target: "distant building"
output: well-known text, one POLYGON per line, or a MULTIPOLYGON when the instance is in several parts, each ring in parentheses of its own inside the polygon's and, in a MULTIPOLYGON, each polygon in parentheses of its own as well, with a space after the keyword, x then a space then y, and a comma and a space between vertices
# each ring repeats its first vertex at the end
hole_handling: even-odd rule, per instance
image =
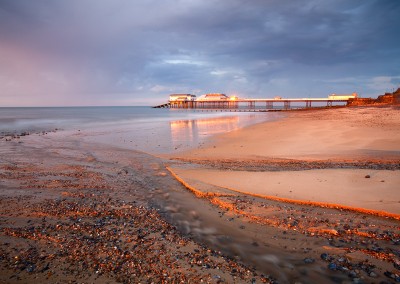
POLYGON ((196 95, 188 94, 171 94, 169 97, 169 101, 192 101, 196 100, 196 95))
POLYGON ((208 93, 210 94, 206 94, 201 96, 196 100, 212 100, 216 101, 225 100, 229 100, 229 97, 224 94, 220 93, 208 93))
POLYGON ((357 93, 354 93, 350 95, 346 94, 333 94, 328 96, 328 99, 331 100, 344 100, 353 99, 358 97, 357 93))

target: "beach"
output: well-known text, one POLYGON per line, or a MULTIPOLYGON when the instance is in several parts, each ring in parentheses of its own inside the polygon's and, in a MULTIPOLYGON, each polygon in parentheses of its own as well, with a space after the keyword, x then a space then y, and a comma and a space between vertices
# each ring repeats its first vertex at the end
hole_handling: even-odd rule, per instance
POLYGON ((239 131, 233 131, 226 135, 221 135, 212 140, 205 147, 194 150, 187 154, 188 157, 212 158, 253 159, 273 158, 310 160, 327 159, 358 159, 375 158, 389 160, 399 158, 399 148, 398 143, 400 135, 397 130, 399 126, 399 113, 398 108, 386 107, 361 107, 357 108, 347 108, 304 110, 285 112, 287 118, 266 124, 255 125, 239 131))
MULTIPOLYGON (((222 279, 229 282, 248 282, 255 278, 258 283, 269 282, 268 276, 257 275, 255 270, 235 261, 219 251, 208 248, 182 232, 184 228, 167 221, 167 217, 180 212, 176 201, 180 198, 188 200, 189 193, 181 190, 179 183, 167 175, 162 161, 146 154, 107 146, 87 144, 79 140, 57 139, 47 133, 26 138, 22 137, 2 142, 0 197, 1 213, 0 283, 173 283, 182 282, 186 283, 217 282, 222 279), (174 197, 174 203, 168 203, 174 197)), ((190 209, 201 208, 202 204, 194 204, 190 209)))
MULTIPOLYGON (((305 243, 320 254, 323 260, 334 251, 338 261, 330 261, 327 268, 367 283, 374 283, 378 274, 387 281, 399 273, 399 260, 398 241, 400 230, 400 194, 399 190, 400 178, 400 110, 394 107, 362 107, 288 112, 284 119, 255 125, 240 130, 217 136, 198 148, 172 156, 169 171, 197 196, 251 222, 311 237, 305 240, 297 235, 289 246, 302 247, 305 243), (361 260, 374 265, 380 273, 373 272, 363 264, 364 271, 351 272, 361 260), (326 237, 327 245, 316 245, 317 239, 326 237), (390 231, 391 237, 382 235, 380 230, 390 231), (382 243, 376 247, 366 244, 378 241, 382 243)), ((264 241, 264 245, 272 245, 280 241, 264 241)), ((289 247, 282 244, 283 253, 289 247)))
MULTIPOLYGON (((395 107, 356 107, 281 112, 276 119, 243 128, 229 127, 229 132, 216 135, 191 147, 173 147, 169 153, 147 153, 129 148, 124 144, 95 143, 96 137, 84 130, 41 132, 33 134, 5 136, 0 140, 1 264, 0 283, 48 282, 117 283, 373 283, 397 281, 400 273, 400 196, 398 189, 400 178, 400 110, 395 107)), ((186 137, 191 137, 202 123, 180 121, 171 123, 171 130, 180 125, 191 125, 186 137)), ((209 130, 219 119, 204 123, 209 130)), ((223 117, 224 124, 232 120, 223 117)))
POLYGON ((177 157, 178 159, 203 164, 214 164, 213 169, 177 170, 181 174, 189 178, 211 183, 220 187, 234 188, 238 191, 260 195, 277 196, 282 198, 343 205, 348 207, 361 208, 379 211, 385 211, 400 215, 400 196, 397 188, 400 183, 400 176, 398 171, 400 158, 400 113, 398 109, 386 108, 342 108, 329 110, 303 111, 288 114, 287 118, 278 121, 255 125, 245 129, 216 137, 206 145, 177 157), (263 169, 269 165, 275 165, 275 169, 263 169), (215 169, 217 164, 228 169, 215 169))

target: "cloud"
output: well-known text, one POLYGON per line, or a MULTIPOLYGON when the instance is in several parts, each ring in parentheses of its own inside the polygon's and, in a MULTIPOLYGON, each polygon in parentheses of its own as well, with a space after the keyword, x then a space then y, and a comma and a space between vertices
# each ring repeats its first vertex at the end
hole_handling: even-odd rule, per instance
MULTIPOLYGON (((164 92, 214 91, 246 93, 251 96, 297 95, 299 90, 317 95, 336 91, 326 90, 329 80, 340 78, 364 78, 395 77, 400 75, 400 42, 397 29, 400 25, 400 2, 387 0, 351 1, 340 0, 332 2, 319 0, 280 1, 276 0, 268 1, 257 0, 249 2, 237 0, 228 1, 174 0, 127 0, 47 1, 1 0, 0 8, 0 99, 6 95, 15 97, 15 104, 20 103, 19 96, 36 98, 42 104, 48 96, 63 103, 67 94, 72 102, 91 104, 151 100, 165 96, 164 92)), ((381 91, 385 84, 397 84, 397 80, 366 83, 362 80, 366 85, 357 87, 371 93, 381 91)), ((346 86, 358 88, 350 82, 346 86)))
POLYGON ((400 76, 377 76, 379 77, 374 77, 370 79, 367 85, 370 88, 374 90, 387 90, 387 92, 390 92, 396 89, 400 86, 400 76))

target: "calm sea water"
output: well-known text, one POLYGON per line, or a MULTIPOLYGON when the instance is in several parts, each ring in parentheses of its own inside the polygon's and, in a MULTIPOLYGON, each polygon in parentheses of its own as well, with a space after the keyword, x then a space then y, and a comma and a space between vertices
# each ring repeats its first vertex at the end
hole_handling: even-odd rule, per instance
POLYGON ((57 129, 57 134, 79 135, 84 141, 110 144, 115 146, 155 153, 164 153, 184 150, 188 148, 197 146, 213 135, 235 130, 253 124, 279 118, 281 114, 273 113, 256 113, 214 112, 186 110, 156 109, 147 107, 36 107, 34 108, 0 108, 0 134, 29 132, 34 133, 45 131, 51 131, 57 129))

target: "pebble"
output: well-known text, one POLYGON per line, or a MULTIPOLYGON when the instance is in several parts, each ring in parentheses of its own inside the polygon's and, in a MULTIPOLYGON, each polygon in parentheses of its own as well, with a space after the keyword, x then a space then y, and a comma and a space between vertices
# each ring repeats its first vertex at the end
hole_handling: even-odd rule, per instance
POLYGON ((330 258, 330 256, 326 253, 322 253, 320 257, 321 257, 322 260, 328 261, 330 258))
POLYGON ((332 262, 328 264, 328 269, 333 270, 337 270, 337 265, 334 263, 332 262))
POLYGON ((311 258, 305 258, 303 261, 305 262, 303 263, 310 264, 315 262, 315 259, 311 258))
POLYGON ((349 277, 353 278, 357 278, 358 276, 358 274, 353 270, 351 270, 348 275, 349 275, 349 277))
POLYGON ((30 273, 34 271, 35 271, 36 266, 34 264, 30 264, 26 269, 26 271, 30 273))
POLYGON ((371 271, 369 274, 370 277, 375 278, 378 276, 375 272, 371 271))
POLYGON ((395 260, 393 264, 394 268, 398 269, 399 271, 400 269, 400 260, 395 260))
POLYGON ((394 279, 397 281, 395 282, 400 282, 400 276, 393 273, 389 271, 385 271, 384 274, 385 276, 389 278, 394 279), (399 281, 396 280, 398 279, 399 281))

